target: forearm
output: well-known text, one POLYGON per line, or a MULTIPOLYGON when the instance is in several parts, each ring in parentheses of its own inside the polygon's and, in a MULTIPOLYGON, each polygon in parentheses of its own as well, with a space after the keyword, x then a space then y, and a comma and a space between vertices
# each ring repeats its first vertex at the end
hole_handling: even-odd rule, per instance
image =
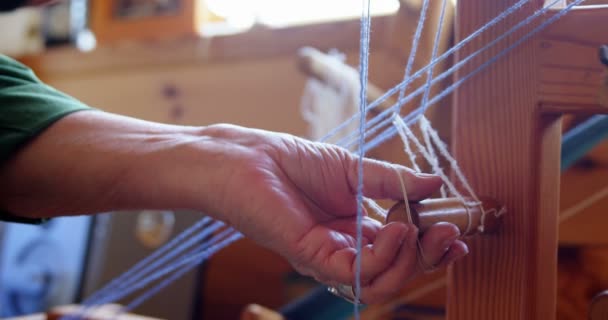
MULTIPOLYGON (((0 207, 18 215, 33 217, 50 217, 60 215, 87 214, 115 210, 148 208, 153 209, 184 208, 194 209, 192 190, 183 190, 175 170, 186 170, 191 161, 181 161, 193 140, 204 139, 199 133, 202 129, 152 123, 95 111, 73 113, 54 124, 21 150, 0 169, 0 179, 3 185, 0 195, 0 207)), ((202 164, 206 161, 204 154, 199 154, 198 159, 202 164)))

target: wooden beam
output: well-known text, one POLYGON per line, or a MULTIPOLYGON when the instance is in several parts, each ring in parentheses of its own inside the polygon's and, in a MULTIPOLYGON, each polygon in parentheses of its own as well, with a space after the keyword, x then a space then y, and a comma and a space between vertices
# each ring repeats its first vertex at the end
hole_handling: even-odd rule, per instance
MULTIPOLYGON (((454 97, 453 152, 475 190, 504 202, 508 209, 501 232, 496 237, 486 237, 470 241, 471 254, 448 270, 448 320, 498 319, 554 319, 556 306, 557 226, 561 124, 558 116, 542 117, 538 110, 537 87, 538 81, 539 47, 537 37, 525 43, 492 66, 463 85, 454 97)), ((489 1, 483 0, 471 0, 458 2, 456 29, 458 39, 462 39, 513 4, 514 0, 489 1)), ((542 5, 537 3, 525 6, 506 21, 476 39, 458 55, 457 61, 489 42, 518 22, 530 15, 542 5)), ((510 44, 505 42, 460 72, 456 78, 463 76, 510 44)), ((510 38, 517 39, 530 31, 532 25, 510 38)))
POLYGON ((574 9, 555 23, 551 25, 542 33, 539 52, 541 58, 540 83, 538 87, 538 93, 541 101, 551 105, 562 104, 598 105, 600 101, 600 93, 604 86, 605 68, 600 61, 598 53, 600 46, 608 43, 608 5, 601 6, 587 6, 574 9))
MULTIPOLYGON (((193 37, 155 41, 142 41, 130 43, 123 43, 101 46, 90 52, 82 52, 73 48, 59 48, 50 50, 38 56, 20 58, 29 65, 34 65, 37 72, 43 76, 47 74, 82 75, 87 75, 119 70, 138 70, 151 66, 177 67, 186 65, 251 61, 252 60, 266 60, 279 57, 294 57, 299 49, 305 45, 312 46, 322 50, 335 48, 344 51, 357 50, 360 24, 359 20, 349 20, 282 28, 258 28, 238 34, 214 37, 193 37)), ((373 27, 375 34, 385 34, 392 17, 388 16, 374 17, 373 27)), ((371 44, 376 51, 384 46, 383 37, 378 37, 371 44)))
POLYGON ((574 102, 568 103, 560 103, 542 102, 540 105, 540 109, 542 113, 553 114, 568 114, 583 115, 604 114, 608 114, 608 107, 601 105, 597 104, 575 103, 574 102))

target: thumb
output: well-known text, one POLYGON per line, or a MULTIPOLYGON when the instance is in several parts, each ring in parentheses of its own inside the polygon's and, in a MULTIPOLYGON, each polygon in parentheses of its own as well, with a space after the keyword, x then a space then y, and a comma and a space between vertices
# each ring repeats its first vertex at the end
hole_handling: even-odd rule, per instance
MULTIPOLYGON (((409 200, 420 200, 426 198, 439 189, 442 183, 440 178, 435 175, 421 173, 417 173, 407 167, 401 166, 366 158, 363 162, 363 193, 365 197, 399 200, 403 200, 403 191, 399 175, 402 177, 406 192, 409 200)), ((354 163, 349 168, 349 184, 353 186, 352 190, 355 190, 358 183, 358 167, 356 159, 353 159, 354 163)))

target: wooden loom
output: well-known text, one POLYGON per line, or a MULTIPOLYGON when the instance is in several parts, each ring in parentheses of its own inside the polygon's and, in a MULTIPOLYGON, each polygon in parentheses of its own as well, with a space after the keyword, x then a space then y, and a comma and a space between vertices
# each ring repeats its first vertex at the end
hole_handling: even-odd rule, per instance
MULTIPOLYGON (((502 231, 498 236, 470 239, 471 254, 448 271, 447 319, 554 319, 556 315, 558 223, 559 206, 561 123, 563 114, 585 114, 608 113, 608 106, 600 106, 601 97, 608 89, 602 82, 601 73, 602 68, 597 52, 602 44, 608 43, 608 6, 589 6, 575 9, 489 68, 460 87, 454 95, 453 112, 452 152, 477 191, 505 202, 510 211, 502 231)), ((459 1, 456 19, 456 41, 465 37, 517 1, 513 0, 496 1, 470 0, 459 1)), ((497 37, 544 5, 540 0, 516 13, 504 23, 479 37, 457 55, 456 62, 497 37)), ((468 65, 456 74, 455 82, 508 45, 503 44, 485 54, 480 63, 468 65)), ((538 24, 534 23, 510 39, 516 39, 531 31, 538 24)), ((367 94, 378 97, 377 90, 373 87, 367 94)), ((600 303, 594 301, 594 308, 600 303)))
MULTIPOLYGON (((597 53, 600 45, 608 40, 608 7, 577 8, 481 74, 462 86, 456 93, 454 103, 453 153, 476 189, 500 199, 510 209, 502 230, 498 237, 471 240, 471 255, 448 271, 448 319, 555 319, 556 295, 559 196, 561 128, 561 116, 565 113, 587 113, 608 112, 596 101, 601 81, 580 86, 575 79, 584 79, 583 70, 602 68, 597 53)), ((459 1, 456 28, 457 37, 461 38, 474 31, 486 21, 516 2, 511 0, 503 1, 459 1)), ((498 28, 476 40, 473 46, 478 48, 511 26, 498 28)), ((536 0, 536 8, 528 8, 517 12, 507 25, 525 18, 544 5, 536 0)), ((473 47, 459 53, 465 57, 473 47)), ((461 74, 472 70, 470 65, 461 74)))
MULTIPOLYGON (((473 240, 472 254, 450 271, 450 298, 448 309, 449 319, 554 319, 555 301, 555 249, 557 245, 557 209, 559 170, 560 115, 564 113, 587 113, 606 112, 595 101, 600 83, 597 50, 600 44, 608 42, 608 11, 605 7, 592 10, 580 10, 570 13, 537 37, 461 88, 455 96, 454 137, 453 151, 475 188, 506 203, 510 212, 504 229, 496 238, 473 240), (465 122, 467 127, 457 125, 465 122)), ((477 28, 515 1, 461 0, 456 27, 461 38, 477 28)), ((511 26, 501 24, 501 30, 492 30, 475 43, 478 48, 511 26)), ((531 10, 517 13, 510 20, 513 24, 531 14, 531 10)))

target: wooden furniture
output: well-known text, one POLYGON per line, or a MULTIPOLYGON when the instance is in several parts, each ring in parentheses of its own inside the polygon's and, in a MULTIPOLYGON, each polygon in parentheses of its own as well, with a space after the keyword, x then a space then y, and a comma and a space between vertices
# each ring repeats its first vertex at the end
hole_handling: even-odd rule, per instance
POLYGON ((188 37, 195 38, 199 33, 202 21, 206 11, 202 1, 189 0, 149 1, 100 0, 91 2, 91 27, 99 43, 103 45, 113 44, 123 41, 159 40, 178 37, 188 37))

